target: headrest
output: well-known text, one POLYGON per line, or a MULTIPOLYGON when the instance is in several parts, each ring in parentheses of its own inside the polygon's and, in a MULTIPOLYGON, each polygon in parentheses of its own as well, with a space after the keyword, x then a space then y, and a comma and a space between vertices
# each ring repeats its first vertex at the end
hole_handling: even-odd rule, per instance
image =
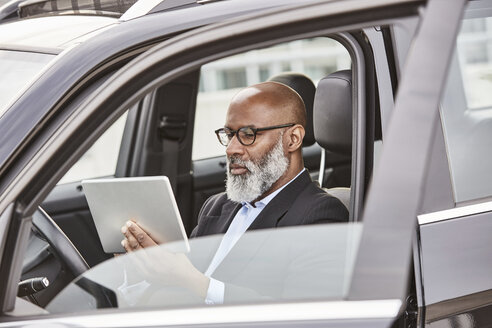
POLYGON ((316 141, 325 149, 331 152, 347 155, 351 155, 352 151, 352 75, 351 70, 343 70, 331 74, 322 79, 318 84, 314 101, 314 132, 316 141))
POLYGON ((313 145, 315 141, 313 127, 313 107, 314 97, 316 89, 314 84, 310 78, 302 74, 297 73, 293 73, 287 72, 274 76, 268 80, 284 84, 292 88, 300 95, 304 102, 306 108, 307 120, 305 131, 306 132, 305 136, 303 140, 303 146, 308 146, 313 145))

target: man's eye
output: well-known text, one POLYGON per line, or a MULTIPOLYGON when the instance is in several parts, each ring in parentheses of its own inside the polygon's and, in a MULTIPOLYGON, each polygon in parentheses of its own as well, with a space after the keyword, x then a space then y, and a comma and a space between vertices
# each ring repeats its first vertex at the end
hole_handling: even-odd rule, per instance
POLYGON ((243 136, 247 138, 254 138, 255 134, 253 130, 250 128, 244 128, 240 130, 241 136, 243 136))
POLYGON ((242 133, 241 136, 244 139, 253 139, 255 137, 254 133, 242 133))

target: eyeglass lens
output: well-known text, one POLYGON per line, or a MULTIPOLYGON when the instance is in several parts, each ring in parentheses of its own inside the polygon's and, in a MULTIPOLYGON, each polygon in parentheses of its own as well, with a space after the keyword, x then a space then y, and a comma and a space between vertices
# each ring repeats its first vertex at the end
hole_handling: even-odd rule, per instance
POLYGON ((252 128, 248 127, 244 127, 236 131, 226 128, 218 132, 219 136, 219 140, 224 146, 228 146, 228 145, 234 136, 236 134, 241 144, 246 145, 251 145, 255 140, 256 135, 254 130, 252 128))

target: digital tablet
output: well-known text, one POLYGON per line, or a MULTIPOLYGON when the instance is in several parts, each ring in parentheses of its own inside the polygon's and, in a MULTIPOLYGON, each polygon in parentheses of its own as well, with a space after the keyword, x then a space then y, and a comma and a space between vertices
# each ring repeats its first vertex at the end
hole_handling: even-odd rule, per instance
POLYGON ((172 251, 179 252, 189 252, 188 240, 168 177, 163 176, 143 177, 119 178, 85 180, 81 182, 104 252, 109 253, 120 253, 125 251, 120 242, 124 239, 121 228, 129 220, 134 220, 145 230, 151 233, 153 239, 161 243, 178 242, 170 245, 172 251))

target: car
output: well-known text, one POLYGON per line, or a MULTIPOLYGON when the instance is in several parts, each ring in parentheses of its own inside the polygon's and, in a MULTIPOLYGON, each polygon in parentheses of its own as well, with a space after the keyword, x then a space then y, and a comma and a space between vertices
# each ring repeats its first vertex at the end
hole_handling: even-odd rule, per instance
MULTIPOLYGON (((181 326, 357 326, 398 327, 473 325, 480 328, 490 325, 491 224, 490 125, 490 73, 488 25, 492 1, 395 0, 361 1, 237 1, 211 2, 143 15, 123 16, 119 23, 58 54, 35 79, 24 82, 23 91, 2 106, 0 154, 0 240, 3 251, 0 261, 1 327, 41 326, 84 327, 104 326, 119 327, 181 326), (255 259, 238 250, 222 278, 253 290, 271 287, 272 278, 285 282, 280 293, 241 293, 223 305, 208 305, 164 281, 158 264, 170 244, 118 257, 103 252, 79 180, 92 178, 168 175, 188 234, 196 224, 196 216, 205 198, 224 189, 225 160, 213 143, 213 130, 223 124, 227 100, 240 87, 271 78, 284 70, 303 74, 318 82, 313 102, 313 130, 318 145, 305 146, 305 165, 322 186, 346 204, 351 218, 348 223, 253 231, 244 235, 241 248, 262 255, 255 259), (40 292, 19 293, 18 281, 33 278, 43 281, 49 279, 40 292), (261 272, 244 277, 251 265, 261 272)), ((191 239, 189 257, 200 270, 222 236, 191 239)))

